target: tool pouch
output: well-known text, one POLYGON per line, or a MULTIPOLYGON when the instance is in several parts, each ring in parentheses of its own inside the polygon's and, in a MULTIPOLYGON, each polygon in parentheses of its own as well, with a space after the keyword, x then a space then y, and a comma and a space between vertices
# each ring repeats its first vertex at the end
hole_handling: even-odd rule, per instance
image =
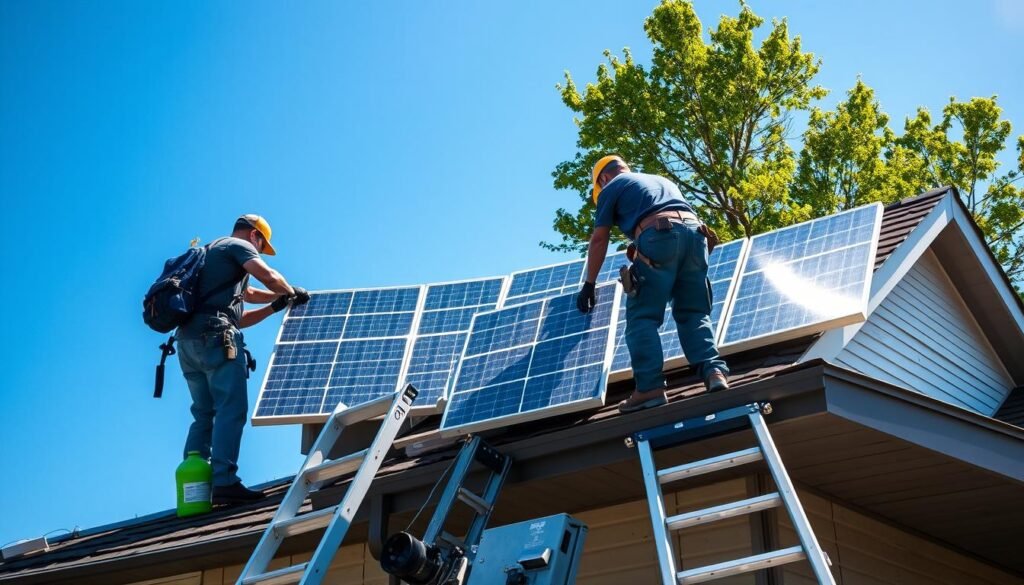
POLYGON ((705 236, 707 243, 708 254, 710 254, 720 241, 715 231, 707 225, 702 223, 698 229, 699 232, 705 236))
POLYGON ((628 266, 621 266, 619 270, 620 276, 620 281, 623 287, 623 292, 630 298, 637 296, 640 287, 641 279, 637 273, 635 263, 628 266))
POLYGON ((237 348, 235 344, 234 337, 232 329, 225 329, 222 334, 223 343, 225 354, 225 358, 228 360, 234 360, 237 356, 237 348))

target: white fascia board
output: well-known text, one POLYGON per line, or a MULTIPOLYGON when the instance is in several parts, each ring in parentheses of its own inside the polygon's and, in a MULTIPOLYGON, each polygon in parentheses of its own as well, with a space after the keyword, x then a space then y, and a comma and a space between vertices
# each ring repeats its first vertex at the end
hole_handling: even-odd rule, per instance
MULTIPOLYGON (((955 210, 959 208, 953 200, 952 191, 948 191, 941 200, 910 233, 905 241, 898 245, 892 253, 872 276, 871 289, 867 305, 867 319, 874 311, 924 254, 938 236, 955 217, 955 210)), ((798 361, 800 363, 816 359, 831 361, 839 354, 867 321, 866 319, 857 323, 829 330, 807 349, 798 361)))
POLYGON ((983 239, 978 234, 977 230, 971 225, 973 221, 964 207, 960 205, 953 205, 952 217, 957 227, 965 238, 1007 310, 1014 320, 1018 330, 1024 332, 1024 314, 1017 300, 1015 291, 1006 282, 1001 269, 994 259, 983 239))

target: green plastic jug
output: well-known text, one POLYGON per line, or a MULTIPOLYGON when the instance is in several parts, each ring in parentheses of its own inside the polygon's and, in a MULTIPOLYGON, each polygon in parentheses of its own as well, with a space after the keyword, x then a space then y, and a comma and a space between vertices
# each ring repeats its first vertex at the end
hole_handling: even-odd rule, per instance
POLYGON ((212 466, 196 451, 190 451, 184 461, 178 466, 175 474, 176 478, 177 498, 177 517, 185 517, 206 513, 211 510, 212 472, 212 466))

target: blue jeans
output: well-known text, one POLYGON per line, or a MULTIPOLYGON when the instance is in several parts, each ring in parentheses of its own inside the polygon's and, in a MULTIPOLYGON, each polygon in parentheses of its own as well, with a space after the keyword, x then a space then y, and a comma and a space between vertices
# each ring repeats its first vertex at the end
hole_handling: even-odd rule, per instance
POLYGON ((705 237, 698 230, 699 224, 689 221, 682 224, 673 223, 670 230, 661 231, 651 228, 644 230, 636 242, 639 251, 656 263, 656 268, 637 260, 637 271, 642 281, 637 295, 626 300, 627 316, 625 337, 631 360, 637 390, 642 392, 660 390, 666 385, 663 373, 664 359, 658 329, 663 323, 666 304, 672 301, 672 315, 676 323, 681 346, 687 359, 696 369, 698 375, 704 380, 715 371, 727 374, 728 368, 717 352, 710 316, 712 302, 710 285, 707 280, 708 256, 705 237))
POLYGON ((214 486, 227 486, 241 481, 236 474, 242 432, 246 422, 248 408, 247 397, 247 375, 243 336, 237 329, 231 328, 238 354, 234 360, 227 360, 223 343, 223 331, 206 333, 197 338, 178 339, 178 352, 179 362, 191 394, 193 422, 190 427, 184 449, 186 456, 189 451, 198 451, 203 458, 211 458, 214 486))

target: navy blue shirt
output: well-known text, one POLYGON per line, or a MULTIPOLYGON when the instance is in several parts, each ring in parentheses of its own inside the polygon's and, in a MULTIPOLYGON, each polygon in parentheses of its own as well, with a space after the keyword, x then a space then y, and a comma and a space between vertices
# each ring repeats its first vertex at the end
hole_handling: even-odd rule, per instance
POLYGON ((224 237, 212 242, 207 250, 205 263, 199 278, 199 295, 203 296, 209 291, 228 283, 233 283, 206 299, 190 321, 179 327, 178 336, 182 338, 197 337, 210 328, 209 324, 211 315, 218 312, 227 315, 235 326, 239 324, 243 310, 242 295, 247 285, 248 275, 243 266, 247 261, 259 257, 259 253, 249 241, 233 237, 224 237))
POLYGON ((618 226, 626 236, 632 239, 637 225, 641 219, 653 213, 672 210, 694 212, 693 208, 685 201, 678 187, 672 181, 660 176, 642 173, 627 172, 618 175, 605 185, 598 197, 595 219, 595 226, 604 227, 618 226))

